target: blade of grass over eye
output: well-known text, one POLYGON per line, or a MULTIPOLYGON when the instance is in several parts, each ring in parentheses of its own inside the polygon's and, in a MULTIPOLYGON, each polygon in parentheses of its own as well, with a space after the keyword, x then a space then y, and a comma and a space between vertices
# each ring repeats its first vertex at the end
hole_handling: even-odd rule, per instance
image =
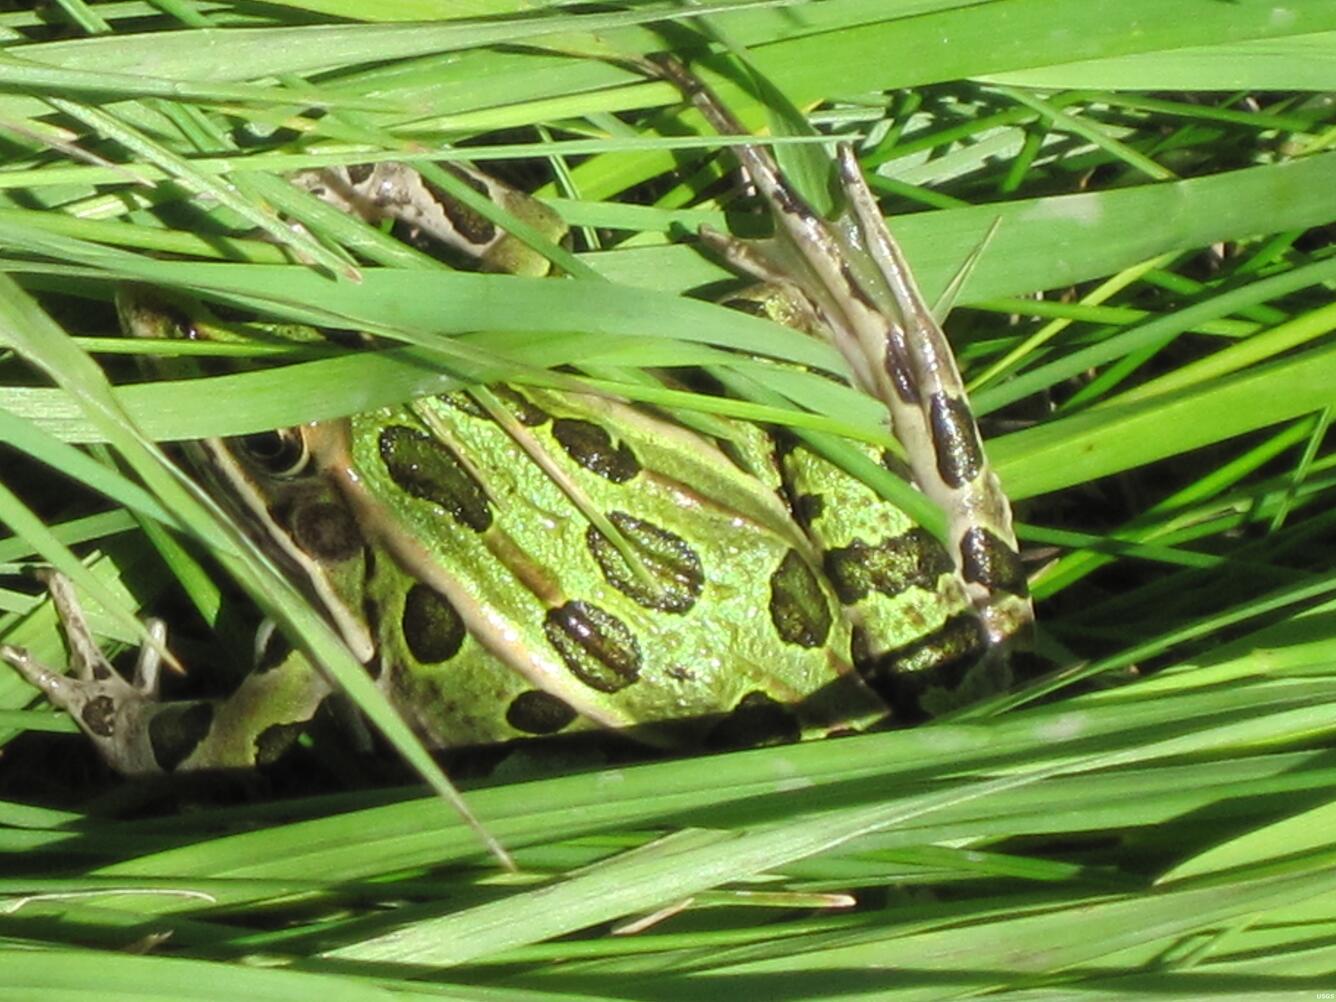
MULTIPOLYGON (((1102 408, 997 440, 990 449, 1009 490, 1021 497, 1044 492, 1085 475, 1101 475, 1235 435, 1330 404, 1330 384, 1322 377, 1328 351, 1317 349, 1293 361, 1275 363, 1256 376, 1227 379, 1166 402, 1166 406, 1194 415, 1210 412, 1210 421, 1191 420, 1180 426, 1185 439, 1161 435, 1156 408, 1130 403, 1102 408), (1082 465, 1052 461, 1053 455, 1068 455, 1075 441, 1081 441, 1082 465), (1144 422, 1155 434, 1134 430, 1144 422)), ((366 286, 383 283, 390 323, 402 322, 405 310, 422 312, 421 320, 444 326, 461 301, 447 290, 478 284, 495 284, 498 295, 513 285, 510 279, 446 274, 404 276, 404 297, 396 302, 398 279, 391 273, 369 274, 366 286), (439 281, 442 295, 438 300, 429 291, 439 281), (410 286, 416 296, 409 302, 406 297, 410 286)), ((668 336, 684 323, 700 336, 718 319, 720 332, 755 328, 767 340, 754 342, 753 349, 775 350, 770 339, 771 324, 681 300, 670 300, 652 316, 668 336)), ((624 292, 603 283, 568 301, 566 284, 533 279, 534 312, 525 314, 515 293, 507 294, 507 326, 523 327, 552 321, 564 300, 577 312, 589 309, 590 295, 620 299, 624 292)), ((293 394, 277 401, 280 411, 254 413, 249 430, 289 423, 322 394, 314 383, 306 400, 294 388, 293 394)), ((322 404, 325 416, 351 412, 402 397, 403 389, 387 390, 385 397, 347 397, 322 404)), ((303 280, 320 281, 301 269, 277 269, 272 276, 283 275, 284 300, 297 293, 303 280)), ((418 378, 414 392, 439 392, 430 386, 449 386, 449 377, 424 371, 418 378)), ((223 412, 185 414, 201 422, 190 429, 189 434, 216 433, 222 429, 208 422, 223 412)), ((311 294, 307 301, 323 298, 325 309, 340 309, 338 287, 326 284, 324 292, 311 294)), ((233 284, 231 266, 211 266, 220 269, 233 284)), ((1336 261, 1316 266, 1336 274, 1336 261)), ((358 309, 362 300, 348 299, 349 308, 358 309)), ((332 367, 351 363, 332 362, 311 364, 332 367)), ((358 392, 364 393, 375 385, 365 381, 358 392)), ((256 267, 246 272, 263 274, 268 270, 256 267)), ((812 358, 826 358, 825 346, 812 358)), ((158 408, 146 405, 146 419, 158 408)), ((631 316, 620 311, 599 316, 631 316)), ((805 340, 788 332, 801 347, 805 340)), ((71 429, 61 429, 61 434, 77 436, 71 429)), ((239 377, 218 377, 221 384, 239 377)), ((169 270, 193 266, 164 265, 169 270)))
MULTIPOLYGON (((408 348, 383 350, 369 355, 344 354, 330 361, 292 364, 279 369, 128 386, 117 391, 123 408, 148 432, 180 438, 247 434, 310 419, 334 418, 456 388, 468 382, 424 361, 421 352, 408 348), (196 405, 203 393, 213 405, 205 412, 196 405)), ((539 374, 520 373, 521 381, 562 388, 577 386, 641 401, 814 429, 850 437, 884 448, 896 448, 880 422, 877 405, 830 381, 799 373, 783 382, 808 389, 803 404, 818 413, 718 397, 608 379, 545 379, 539 374)), ((61 390, 13 389, 0 395, 17 416, 30 418, 64 441, 100 442, 99 431, 83 418, 76 403, 61 390)), ((628 362, 695 365, 701 360, 698 352, 674 353, 660 360, 635 344, 627 346, 628 362)), ((591 361, 576 342, 573 351, 563 347, 559 355, 544 355, 542 362, 559 364, 568 360, 591 361)), ((754 367, 759 375, 774 376, 773 367, 754 367)), ((605 357, 622 362, 619 352, 605 357)))

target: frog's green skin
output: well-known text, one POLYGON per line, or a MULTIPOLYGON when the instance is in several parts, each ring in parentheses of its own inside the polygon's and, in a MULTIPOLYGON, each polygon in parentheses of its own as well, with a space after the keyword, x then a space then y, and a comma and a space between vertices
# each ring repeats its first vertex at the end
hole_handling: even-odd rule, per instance
MULTIPOLYGON (((678 746, 818 735, 862 726, 888 714, 888 701, 915 704, 938 667, 977 662, 985 640, 969 594, 942 546, 859 483, 799 446, 776 451, 756 428, 738 424, 727 455, 717 444, 668 421, 603 398, 547 390, 497 388, 495 396, 457 393, 263 436, 198 442, 191 461, 329 618, 388 695, 430 744, 472 745, 593 728, 629 729, 642 742, 678 746), (637 557, 634 568, 588 517, 605 516, 637 557), (746 473, 729 455, 749 457, 746 473), (500 412, 481 405, 500 397, 500 412)), ((293 651, 270 658, 229 699, 158 704, 154 670, 124 682, 94 652, 72 659, 82 681, 60 677, 11 647, 0 654, 73 714, 115 767, 127 772, 252 765, 282 751, 332 691, 321 674, 293 651)), ((391 216, 481 255, 485 268, 532 273, 534 256, 486 225, 459 227, 460 214, 407 167, 382 164, 374 169, 323 171, 298 183, 366 216, 391 216)), ((138 289, 119 296, 123 327, 136 336, 234 339, 246 332, 138 289)), ((559 237, 559 222, 535 202, 501 188, 512 209, 559 237)))

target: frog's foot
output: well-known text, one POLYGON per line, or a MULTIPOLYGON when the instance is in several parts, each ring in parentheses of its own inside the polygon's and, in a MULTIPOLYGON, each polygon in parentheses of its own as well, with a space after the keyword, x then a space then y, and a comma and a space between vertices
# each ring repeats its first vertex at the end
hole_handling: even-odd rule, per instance
POLYGON ((41 690, 53 705, 68 712, 111 766, 124 774, 138 774, 164 771, 151 744, 149 723, 162 709, 157 696, 164 626, 159 620, 146 623, 152 641, 142 647, 130 681, 118 674, 96 644, 68 577, 50 571, 43 575, 63 628, 70 657, 69 676, 36 660, 25 648, 0 644, 0 659, 13 666, 29 683, 41 690))

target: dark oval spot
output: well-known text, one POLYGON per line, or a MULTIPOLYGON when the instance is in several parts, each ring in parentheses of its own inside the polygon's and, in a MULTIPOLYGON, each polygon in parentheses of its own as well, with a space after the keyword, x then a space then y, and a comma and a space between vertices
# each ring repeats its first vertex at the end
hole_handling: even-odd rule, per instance
MULTIPOLYGON (((492 394, 501 401, 518 421, 527 427, 537 427, 549 420, 549 415, 517 390, 504 384, 491 387, 492 394)), ((491 421, 493 416, 468 391, 458 390, 439 395, 438 399, 450 406, 480 420, 491 421)))
POLYGON ((954 690, 987 650, 987 643, 980 621, 972 612, 962 612, 952 617, 936 631, 894 650, 885 652, 871 659, 856 656, 855 663, 864 680, 892 707, 893 718, 903 723, 919 722, 928 716, 919 699, 929 687, 954 690))
POLYGON ((172 771, 193 752, 208 734, 213 724, 215 712, 213 704, 207 701, 164 702, 149 720, 148 737, 155 763, 166 772, 172 771))
POLYGON ((562 699, 542 690, 531 690, 522 693, 512 701, 506 712, 506 720, 514 729, 528 733, 542 735, 555 733, 563 729, 576 718, 576 711, 562 699))
POLYGON ((259 674, 279 668, 294 651, 294 647, 281 630, 274 628, 257 634, 257 643, 261 643, 253 673, 259 674))
POLYGON ((424 663, 437 663, 445 661, 454 656, 462 645, 467 632, 462 619, 448 599, 430 587, 419 584, 413 586, 405 597, 402 621, 402 630, 407 647, 417 661, 424 663))
POLYGON ((488 198, 492 197, 487 185, 482 179, 462 168, 456 163, 449 161, 441 161, 438 165, 445 171, 471 188, 478 194, 488 198))
POLYGON ((116 713, 116 702, 111 696, 99 695, 86 702, 81 709, 80 718, 90 733, 101 738, 114 737, 116 713))
POLYGON ((391 425, 382 431, 379 440, 380 455, 391 478, 403 489, 414 496, 437 503, 447 510, 459 522, 478 532, 484 531, 491 525, 492 517, 490 503, 482 486, 448 446, 422 431, 401 425, 391 425))
MULTIPOLYGON (((465 241, 475 246, 486 244, 496 236, 496 229, 493 223, 429 180, 423 177, 423 184, 444 213, 453 228, 465 241)), ((458 171, 450 171, 477 191, 481 187, 480 194, 487 195, 486 188, 475 179, 458 171)))
POLYGON ((273 724, 263 729, 253 740, 254 761, 257 766, 263 766, 277 761, 310 726, 307 720, 273 724))
POLYGON ((346 168, 348 177, 352 185, 357 186, 366 182, 372 175, 374 171, 374 164, 353 164, 346 168))
POLYGON ((873 591, 893 597, 914 586, 930 590, 935 589, 940 575, 951 570, 952 565, 945 549, 931 533, 917 527, 900 535, 890 537, 873 546, 857 539, 846 547, 833 548, 825 554, 824 563, 826 574, 842 603, 849 604, 859 601, 873 591))
POLYGON ((969 406, 963 399, 935 393, 930 400, 929 417, 939 473, 947 484, 955 490, 979 476, 983 466, 983 453, 976 424, 969 406))
POLYGON ((628 446, 621 444, 614 448, 607 430, 591 422, 574 419, 562 418, 553 422, 552 433, 558 442, 579 465, 615 483, 623 483, 635 477, 640 471, 640 464, 628 446))
POLYGON ((703 570, 697 554, 684 539, 663 528, 620 511, 609 513, 609 519, 621 532, 639 557, 641 565, 653 580, 647 582, 634 572, 622 555, 604 535, 592 525, 587 528, 586 541, 591 553, 609 584, 644 607, 682 615, 695 605, 703 584, 703 570))
POLYGON ((968 581, 977 582, 994 591, 999 591, 1023 597, 1028 594, 1028 585, 1023 564, 1015 550, 994 533, 977 526, 966 531, 961 540, 962 574, 968 581))
POLYGON ((885 335, 885 352, 883 360, 883 367, 899 399, 909 405, 917 405, 919 398, 919 389, 909 361, 909 354, 903 329, 897 324, 890 324, 885 335))
POLYGON ((828 636, 832 623, 832 616, 826 596, 816 575, 795 550, 789 550, 770 578, 771 595, 769 605, 771 619, 780 637, 784 642, 810 648, 822 645, 828 636))
POLYGON ((773 454, 777 465, 799 450, 801 443, 797 436, 790 430, 780 427, 776 427, 769 433, 773 444, 773 454))
POLYGON ((581 601, 572 601, 548 611, 543 628, 549 641, 575 676, 585 684, 601 692, 610 693, 619 691, 637 680, 641 669, 641 654, 637 641, 628 627, 614 616, 595 605, 581 601))
POLYGON ((361 552, 364 542, 355 519, 343 504, 328 501, 300 505, 291 513, 289 528, 296 543, 305 552, 321 559, 343 562, 361 552))
POLYGON ((816 521, 824 514, 825 502, 821 495, 806 493, 798 496, 792 505, 795 519, 804 530, 809 530, 816 521))
POLYGON ((505 403, 517 420, 527 427, 536 427, 540 426, 550 419, 550 415, 514 388, 503 384, 492 388, 494 394, 505 403))
POLYGON ((480 420, 491 420, 491 416, 477 401, 472 394, 464 390, 455 390, 438 396, 439 400, 453 408, 480 420))
POLYGON ((770 744, 796 742, 802 734, 797 720, 791 709, 763 692, 753 691, 744 696, 727 716, 709 732, 705 740, 706 747, 722 750, 754 747, 770 744))

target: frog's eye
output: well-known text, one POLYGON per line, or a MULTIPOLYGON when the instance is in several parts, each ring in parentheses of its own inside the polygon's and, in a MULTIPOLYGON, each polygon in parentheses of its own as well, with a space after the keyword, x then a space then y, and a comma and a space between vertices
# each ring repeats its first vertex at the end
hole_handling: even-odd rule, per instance
POLYGON ((254 463, 273 476, 287 479, 301 475, 308 467, 311 456, 304 437, 297 429, 287 428, 243 436, 234 440, 239 450, 254 463))

